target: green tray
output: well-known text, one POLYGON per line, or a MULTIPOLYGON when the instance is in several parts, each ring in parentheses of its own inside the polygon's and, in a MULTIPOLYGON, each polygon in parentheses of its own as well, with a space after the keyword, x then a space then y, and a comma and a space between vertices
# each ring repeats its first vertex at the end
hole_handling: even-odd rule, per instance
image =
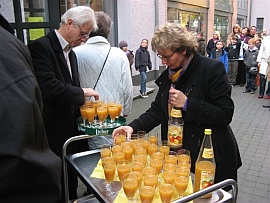
POLYGON ((92 135, 107 135, 112 134, 113 130, 118 127, 126 124, 126 120, 125 118, 121 116, 114 122, 115 126, 110 125, 110 118, 108 115, 108 117, 105 121, 105 123, 108 123, 109 125, 101 128, 100 126, 96 125, 93 127, 87 126, 83 126, 83 121, 81 117, 78 118, 76 122, 78 126, 78 130, 85 133, 85 134, 92 135))

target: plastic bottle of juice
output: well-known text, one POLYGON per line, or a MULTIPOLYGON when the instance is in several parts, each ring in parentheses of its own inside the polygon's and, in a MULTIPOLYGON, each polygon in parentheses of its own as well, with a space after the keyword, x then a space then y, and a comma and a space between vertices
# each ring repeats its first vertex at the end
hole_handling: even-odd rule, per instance
MULTIPOLYGON (((208 187, 214 184, 215 170, 216 166, 214 158, 214 154, 212 142, 211 137, 212 132, 211 129, 205 129, 204 133, 204 137, 200 150, 195 166, 195 175, 194 188, 194 192, 196 192, 203 189, 208 187)), ((212 196, 212 192, 202 197, 203 198, 208 198, 212 196)))

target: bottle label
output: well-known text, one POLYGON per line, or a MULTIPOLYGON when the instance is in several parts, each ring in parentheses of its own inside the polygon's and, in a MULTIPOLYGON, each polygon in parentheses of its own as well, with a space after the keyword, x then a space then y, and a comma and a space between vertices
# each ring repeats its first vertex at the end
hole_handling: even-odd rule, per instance
POLYGON ((169 123, 168 128, 168 142, 170 146, 182 146, 183 138, 183 126, 179 125, 170 125, 169 123))
POLYGON ((201 171, 201 175, 200 190, 204 189, 214 184, 214 177, 215 173, 214 170, 210 170, 212 171, 201 171))
POLYGON ((172 109, 171 112, 171 116, 177 118, 178 118, 182 117, 182 113, 181 110, 172 109))
POLYGON ((213 148, 204 148, 203 152, 202 157, 207 159, 210 158, 214 158, 214 155, 213 148))

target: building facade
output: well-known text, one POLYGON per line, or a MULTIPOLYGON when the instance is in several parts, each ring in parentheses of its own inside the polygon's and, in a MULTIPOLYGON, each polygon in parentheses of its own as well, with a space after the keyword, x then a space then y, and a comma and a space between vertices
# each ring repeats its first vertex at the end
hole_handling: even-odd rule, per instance
MULTIPOLYGON (((146 38, 150 41, 156 26, 160 25, 166 21, 175 22, 187 27, 190 32, 203 32, 205 38, 207 42, 212 36, 215 30, 220 31, 222 39, 225 41, 227 37, 232 31, 232 26, 237 23, 242 27, 247 26, 256 25, 259 32, 264 28, 270 31, 269 23, 270 17, 270 12, 266 9, 259 8, 270 8, 270 1, 260 0, 200 0, 196 1, 192 0, 12 0, 0 0, 0 11, 15 28, 17 37, 26 44, 46 34, 51 30, 59 28, 60 16, 68 9, 75 6, 89 6, 96 11, 104 11, 110 16, 113 22, 109 40, 112 46, 118 46, 119 41, 124 40, 128 42, 128 48, 135 52, 139 47, 142 39, 146 38)), ((155 79, 163 68, 155 53, 151 51, 151 42, 149 48, 153 65, 153 70, 148 72, 149 80, 155 79)), ((140 74, 133 68, 133 76, 140 74)))

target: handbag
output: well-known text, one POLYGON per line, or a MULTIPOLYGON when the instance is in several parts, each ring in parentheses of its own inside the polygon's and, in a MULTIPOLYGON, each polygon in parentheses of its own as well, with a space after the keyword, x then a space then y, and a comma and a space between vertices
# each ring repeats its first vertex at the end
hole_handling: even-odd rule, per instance
POLYGON ((258 71, 258 67, 252 67, 249 69, 249 73, 253 75, 257 75, 258 71))
POLYGON ((111 48, 110 46, 108 53, 104 62, 101 70, 97 80, 93 88, 94 91, 95 89, 95 88, 98 82, 102 72, 104 68, 106 62, 111 49, 111 48))

